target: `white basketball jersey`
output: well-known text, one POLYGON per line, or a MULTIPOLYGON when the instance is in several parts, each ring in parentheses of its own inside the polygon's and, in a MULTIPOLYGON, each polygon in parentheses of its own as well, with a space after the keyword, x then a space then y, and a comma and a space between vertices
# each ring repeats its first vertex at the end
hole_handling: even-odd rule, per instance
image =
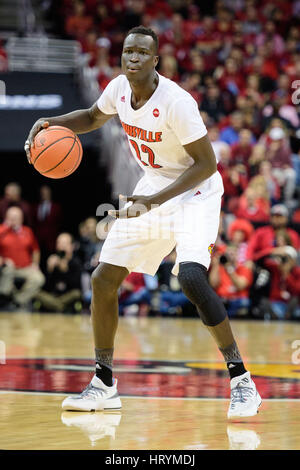
POLYGON ((189 167, 194 163, 193 159, 188 155, 183 146, 201 138, 206 135, 207 131, 199 112, 197 104, 193 97, 174 82, 160 75, 158 86, 150 98, 141 108, 134 110, 131 105, 131 99, 132 91, 129 83, 125 75, 120 75, 109 83, 96 103, 104 114, 118 114, 122 125, 128 139, 131 150, 137 162, 145 172, 147 179, 152 186, 158 190, 162 189, 176 179, 189 167))

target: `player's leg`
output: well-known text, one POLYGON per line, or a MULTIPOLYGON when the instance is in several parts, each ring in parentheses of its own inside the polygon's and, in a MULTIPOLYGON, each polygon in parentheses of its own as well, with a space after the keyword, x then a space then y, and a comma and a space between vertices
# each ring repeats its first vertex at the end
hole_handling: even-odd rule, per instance
POLYGON ((246 371, 241 355, 233 335, 229 320, 223 304, 212 288, 208 283, 206 267, 199 263, 191 262, 184 262, 179 264, 179 272, 178 276, 180 284, 184 293, 196 307, 203 322, 213 337, 227 365, 231 381, 231 401, 228 413, 229 418, 237 416, 252 416, 256 414, 257 410, 261 403, 261 399, 251 378, 250 373, 246 371))
POLYGON ((62 405, 63 409, 70 410, 86 411, 121 408, 121 402, 117 390, 117 380, 113 378, 112 368, 113 364, 114 340, 118 323, 118 290, 122 282, 129 273, 125 267, 113 265, 106 263, 101 263, 94 271, 92 275, 92 319, 95 349, 95 361, 96 365, 95 374, 91 382, 81 394, 75 397, 69 397, 65 399, 62 405))
POLYGON ((182 290, 189 299, 196 307, 203 322, 213 337, 225 360, 228 368, 231 379, 245 373, 246 371, 237 345, 234 338, 227 314, 223 304, 210 285, 208 281, 206 267, 199 263, 191 262, 181 262, 179 265, 179 272, 178 277, 182 290))
POLYGON ((179 228, 176 234, 177 248, 177 258, 174 273, 179 269, 178 278, 184 293, 196 307, 203 322, 213 337, 226 362, 231 379, 232 397, 231 406, 228 416, 235 412, 240 416, 249 416, 256 413, 261 400, 251 379, 249 374, 246 370, 233 334, 226 311, 222 302, 208 282, 207 270, 210 264, 210 258, 211 248, 216 239, 219 225, 219 218, 222 190, 212 192, 207 198, 193 198, 185 203, 184 208, 178 216, 177 224, 179 228), (243 384, 243 399, 238 404, 234 397, 241 398, 240 389, 243 384), (247 394, 251 395, 250 399, 243 400, 247 394), (239 405, 244 405, 241 410, 239 405))
POLYGON ((101 263, 94 271, 92 275, 92 300, 91 309, 95 349, 96 369, 96 375, 108 386, 112 386, 112 369, 114 345, 114 340, 118 324, 119 311, 118 302, 118 290, 122 282, 130 272, 124 267, 111 265, 106 263, 101 263))

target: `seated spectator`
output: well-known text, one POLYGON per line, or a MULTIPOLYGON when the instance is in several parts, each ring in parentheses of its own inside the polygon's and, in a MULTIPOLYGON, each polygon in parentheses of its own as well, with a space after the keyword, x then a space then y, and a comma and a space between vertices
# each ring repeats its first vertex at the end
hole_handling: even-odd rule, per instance
POLYGON ((252 142, 252 136, 251 132, 247 129, 242 129, 239 133, 239 141, 232 145, 231 152, 232 154, 231 161, 233 165, 240 164, 244 165, 247 171, 248 177, 250 174, 249 159, 251 154, 253 145, 252 142))
POLYGON ((227 208, 229 212, 235 212, 237 209, 239 201, 239 198, 245 190, 248 182, 247 177, 244 171, 238 166, 231 167, 224 171, 222 175, 223 179, 224 191, 224 204, 227 208))
POLYGON ((251 154, 248 161, 250 174, 252 176, 257 175, 259 171, 259 169, 261 162, 265 161, 265 155, 266 151, 265 150, 265 146, 262 144, 255 144, 252 149, 251 154))
POLYGON ((244 194, 240 197, 238 206, 236 212, 235 210, 235 215, 239 218, 243 218, 248 220, 254 223, 265 223, 269 221, 269 214, 265 207, 264 201, 258 197, 253 188, 248 186, 244 194))
POLYGON ((226 113, 223 99, 220 90, 217 85, 213 84, 214 85, 208 86, 201 104, 201 110, 206 111, 214 120, 214 122, 219 122, 223 118, 226 113))
POLYGON ((279 246, 274 249, 271 256, 265 261, 265 265, 271 274, 271 286, 269 299, 270 303, 272 318, 287 319, 293 317, 300 318, 300 307, 299 303, 300 297, 300 266, 297 266, 297 251, 291 246, 286 246, 279 246))
MULTIPOLYGON (((186 91, 190 93, 197 103, 201 102, 202 96, 201 91, 200 93, 201 86, 201 82, 202 78, 198 72, 193 72, 195 73, 191 73, 184 76, 184 80, 180 83, 181 88, 185 89, 186 91)), ((203 112, 202 110, 201 115, 203 112)))
POLYGON ((126 312, 126 308, 133 305, 138 305, 141 309, 139 313, 143 316, 147 314, 150 308, 151 296, 149 291, 146 285, 145 279, 145 275, 142 273, 131 272, 125 279, 122 283, 120 288, 119 299, 119 314, 123 316, 126 312))
POLYGON ((242 71, 239 67, 236 60, 231 57, 228 57, 225 62, 225 66, 222 71, 218 83, 222 90, 226 90, 230 92, 235 97, 239 95, 245 86, 245 82, 244 77, 242 71))
POLYGON ((166 56, 163 56, 160 62, 160 64, 159 73, 165 77, 172 80, 176 82, 179 80, 178 69, 177 71, 178 65, 176 59, 176 58, 170 55, 169 56, 165 55, 166 56))
POLYGON ((4 189, 4 195, 0 202, 0 222, 3 222, 7 209, 13 206, 17 206, 22 210, 24 219, 24 224, 28 226, 32 226, 32 213, 31 215, 32 210, 30 204, 21 198, 22 189, 20 185, 15 182, 11 182, 6 185, 4 189))
POLYGON ((99 46, 97 42, 98 36, 96 31, 92 30, 90 30, 82 39, 81 41, 82 53, 86 55, 86 59, 87 57, 89 67, 95 67, 98 56, 99 50, 99 46))
POLYGON ((96 233, 97 229, 97 219, 93 217, 89 217, 79 224, 79 238, 76 244, 76 255, 80 260, 83 267, 84 271, 91 273, 95 267, 94 262, 92 262, 93 258, 98 254, 98 259, 104 240, 99 240, 96 233))
POLYGON ((214 125, 208 128, 208 135, 215 154, 218 165, 218 169, 222 174, 222 171, 229 167, 231 159, 231 149, 229 145, 220 139, 220 135, 218 127, 214 125))
POLYGON ((272 166, 272 173, 280 185, 283 189, 283 194, 285 202, 288 203, 293 197, 295 191, 296 181, 296 173, 293 167, 291 157, 291 151, 289 146, 285 145, 284 138, 285 140, 285 131, 281 128, 272 128, 269 133, 269 139, 267 140, 266 155, 266 159, 269 160, 272 166))
POLYGON ((209 282, 224 303, 229 317, 239 316, 247 314, 250 306, 249 291, 253 278, 252 270, 243 263, 238 261, 238 246, 227 246, 227 248, 224 254, 216 253, 212 258, 211 266, 209 272, 209 282))
POLYGON ((80 39, 84 37, 87 32, 93 28, 93 18, 85 14, 85 6, 84 2, 80 0, 76 0, 74 3, 74 14, 70 16, 66 19, 65 28, 67 34, 73 38, 80 39))
POLYGON ((49 255, 55 250, 55 245, 56 239, 61 228, 62 218, 62 210, 59 203, 53 202, 52 197, 52 189, 47 185, 40 186, 40 202, 33 207, 33 226, 41 251, 41 257, 42 269, 44 264, 49 255))
POLYGON ((45 279, 39 267, 40 255, 39 247, 36 239, 31 229, 23 225, 23 215, 22 210, 18 207, 12 207, 7 210, 4 223, 0 225, 0 255, 1 259, 0 294, 13 302, 10 306, 26 310, 31 309, 31 301, 44 283, 45 279), (23 283, 21 288, 17 290, 15 284, 16 278, 23 283))
POLYGON ((249 185, 257 191, 258 187, 262 188, 259 192, 265 199, 270 201, 272 205, 278 203, 280 199, 281 194, 279 185, 277 181, 274 177, 272 173, 272 167, 270 161, 262 161, 259 166, 259 174, 255 176, 250 180, 249 185))
POLYGON ((263 32, 260 33, 256 38, 256 46, 259 48, 264 45, 267 41, 271 41, 271 45, 273 53, 274 54, 279 56, 282 55, 285 49, 285 46, 283 38, 278 34, 276 32, 276 26, 274 22, 270 20, 265 23, 263 32))
MULTIPOLYGON (((96 9, 93 13, 94 22, 96 27, 98 31, 103 31, 101 32, 109 33, 115 26, 118 21, 118 11, 114 11, 114 7, 118 6, 118 4, 114 2, 108 6, 101 2, 97 2, 96 9), (112 10, 110 9, 112 6, 112 10)), ((121 7, 120 3, 119 7, 121 7)))
POLYGON ((276 247, 276 237, 278 232, 286 232, 290 237, 292 246, 298 251, 300 248, 300 238, 297 232, 287 227, 288 223, 288 210, 283 204, 278 204, 272 207, 271 212, 270 225, 259 228, 254 232, 249 241, 247 252, 247 259, 255 262, 267 256, 271 255, 276 247))
POLYGON ((238 142, 239 140, 239 133, 243 127, 243 116, 241 112, 235 111, 230 116, 230 125, 221 130, 220 136, 220 140, 221 140, 231 145, 238 142))
POLYGON ((265 103, 265 99, 263 95, 260 91, 260 78, 259 74, 255 73, 257 74, 252 74, 248 75, 247 80, 247 84, 241 95, 242 96, 256 104, 256 106, 262 107, 265 103))
POLYGON ((236 219, 229 225, 228 230, 228 238, 233 246, 237 247, 237 263, 243 263, 247 261, 246 254, 247 250, 248 242, 254 230, 253 226, 248 220, 242 219, 236 219))
POLYGON ((45 309, 54 312, 75 312, 81 310, 81 276, 82 268, 80 262, 74 255, 74 244, 72 235, 68 233, 62 233, 57 237, 56 244, 56 253, 52 254, 47 260, 46 281, 44 288, 36 296, 34 306, 35 310, 45 309))

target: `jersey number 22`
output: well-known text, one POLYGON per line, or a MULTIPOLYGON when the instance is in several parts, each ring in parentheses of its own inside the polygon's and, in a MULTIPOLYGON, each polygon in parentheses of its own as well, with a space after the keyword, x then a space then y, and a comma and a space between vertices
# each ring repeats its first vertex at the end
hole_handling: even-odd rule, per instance
POLYGON ((155 163, 155 155, 151 148, 143 144, 141 146, 141 151, 144 153, 148 154, 148 163, 142 160, 141 153, 138 144, 133 140, 131 139, 129 140, 134 149, 136 153, 137 158, 139 159, 144 166, 149 166, 149 165, 153 168, 162 168, 162 166, 158 164, 155 163))

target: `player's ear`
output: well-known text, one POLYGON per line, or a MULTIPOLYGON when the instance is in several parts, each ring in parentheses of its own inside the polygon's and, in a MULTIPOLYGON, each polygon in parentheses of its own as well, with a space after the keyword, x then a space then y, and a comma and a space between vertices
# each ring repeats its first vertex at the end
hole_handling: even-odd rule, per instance
POLYGON ((154 67, 156 67, 159 61, 159 56, 154 56, 154 67))

